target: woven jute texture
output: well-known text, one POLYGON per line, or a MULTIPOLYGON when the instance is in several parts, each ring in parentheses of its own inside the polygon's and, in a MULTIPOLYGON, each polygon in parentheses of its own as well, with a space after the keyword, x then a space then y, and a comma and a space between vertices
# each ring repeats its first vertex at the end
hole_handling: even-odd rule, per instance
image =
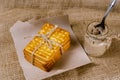
MULTIPOLYGON (((15 8, 34 8, 45 9, 49 10, 50 9, 61 9, 59 10, 63 9, 67 9, 75 7, 80 7, 78 8, 82 7, 95 8, 96 8, 96 7, 100 9, 106 9, 109 4, 111 0, 0 0, 0 12, 3 11, 1 12, 15 8)), ((117 0, 117 4, 115 10, 118 10, 120 13, 120 4, 119 6, 120 0, 117 0)))
MULTIPOLYGON (((76 35, 80 43, 83 45, 83 38, 86 28, 88 25, 90 23, 94 21, 100 21, 105 11, 96 9, 80 8, 72 8, 65 10, 60 10, 56 9, 52 10, 35 9, 28 9, 30 8, 24 9, 17 9, 17 8, 0 14, 0 80, 25 80, 23 73, 23 72, 18 61, 18 57, 17 57, 15 48, 9 30, 14 23, 18 20, 26 21, 27 20, 37 16, 40 18, 42 18, 50 16, 55 16, 67 14, 69 15, 70 22, 74 32, 76 35)), ((105 54, 105 55, 100 58, 94 58, 90 57, 93 63, 85 66, 81 67, 75 69, 58 75, 45 79, 46 80, 120 80, 120 41, 113 39, 113 40, 112 44, 110 48, 105 54)), ((112 12, 107 19, 106 24, 107 22, 107 24, 113 32, 120 32, 120 14, 116 12, 112 12)))

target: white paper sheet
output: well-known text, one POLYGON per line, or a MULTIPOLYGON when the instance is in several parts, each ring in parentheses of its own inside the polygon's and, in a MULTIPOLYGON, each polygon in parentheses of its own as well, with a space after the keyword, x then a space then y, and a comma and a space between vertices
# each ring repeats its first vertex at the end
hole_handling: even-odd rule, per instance
POLYGON ((79 43, 72 30, 70 26, 68 16, 60 16, 58 17, 54 17, 40 20, 36 21, 31 22, 34 24, 30 24, 30 22, 27 22, 17 21, 10 30, 11 33, 13 38, 14 42, 18 57, 19 61, 24 73, 24 75, 26 79, 27 80, 40 80, 57 74, 73 69, 89 63, 91 63, 91 62, 83 49, 79 43), (66 52, 64 54, 61 59, 57 62, 53 69, 49 72, 45 72, 38 68, 34 66, 25 60, 23 52, 24 47, 28 44, 27 43, 33 38, 29 39, 24 39, 25 36, 29 36, 35 34, 40 30, 41 26, 42 25, 47 22, 58 25, 67 30, 70 32, 71 39, 72 41, 71 40, 71 45, 70 49, 66 52))

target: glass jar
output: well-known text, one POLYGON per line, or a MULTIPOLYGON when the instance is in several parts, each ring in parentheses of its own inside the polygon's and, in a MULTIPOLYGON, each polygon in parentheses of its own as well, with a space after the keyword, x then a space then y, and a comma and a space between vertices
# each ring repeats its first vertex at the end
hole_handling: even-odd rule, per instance
POLYGON ((84 48, 87 54, 91 56, 98 57, 102 56, 102 55, 106 52, 107 48, 108 50, 111 44, 112 40, 109 36, 108 38, 108 34, 109 30, 107 26, 105 26, 105 30, 100 34, 96 35, 91 33, 91 31, 95 25, 100 24, 98 22, 94 22, 90 24, 87 28, 84 38, 84 48))

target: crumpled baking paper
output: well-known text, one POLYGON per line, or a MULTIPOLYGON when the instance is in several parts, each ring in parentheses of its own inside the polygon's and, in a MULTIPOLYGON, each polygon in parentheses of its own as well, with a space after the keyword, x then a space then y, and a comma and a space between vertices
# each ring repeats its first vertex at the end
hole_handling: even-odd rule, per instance
POLYGON ((24 75, 26 79, 27 80, 39 80, 44 79, 51 76, 59 74, 63 72, 68 71, 75 68, 82 66, 86 64, 91 63, 90 59, 88 57, 78 41, 70 26, 68 16, 66 15, 64 16, 60 16, 56 17, 48 18, 37 20, 30 20, 25 22, 19 21, 16 22, 10 30, 14 43, 17 53, 19 61, 20 64, 23 70, 24 75), (68 30, 70 32, 71 40, 71 46, 69 50, 63 54, 61 59, 58 61, 50 72, 46 72, 34 66, 25 60, 23 52, 24 47, 29 43, 32 38, 26 39, 24 39, 24 37, 36 34, 40 29, 43 24, 45 23, 47 22, 58 25, 59 26, 63 28, 64 29, 68 30))

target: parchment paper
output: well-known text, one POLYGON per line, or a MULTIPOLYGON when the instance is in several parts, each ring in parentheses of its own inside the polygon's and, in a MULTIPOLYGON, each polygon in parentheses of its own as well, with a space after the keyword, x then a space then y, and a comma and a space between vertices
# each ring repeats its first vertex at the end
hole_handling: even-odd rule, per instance
POLYGON ((91 63, 91 62, 83 49, 75 36, 70 26, 68 16, 57 16, 59 17, 45 18, 47 19, 35 20, 37 21, 33 20, 27 21, 28 22, 17 21, 10 30, 12 36, 14 41, 14 43, 17 53, 19 61, 24 73, 24 75, 26 79, 27 80, 40 80, 51 76, 56 75, 63 72, 79 67, 89 63, 91 63), (55 65, 53 69, 49 72, 45 72, 38 68, 34 66, 25 60, 23 52, 24 47, 27 45, 30 40, 32 40, 32 38, 28 39, 24 39, 25 36, 29 36, 37 33, 40 29, 43 24, 45 23, 47 22, 58 25, 67 30, 70 32, 71 40, 71 46, 69 50, 62 55, 62 57, 55 65))

